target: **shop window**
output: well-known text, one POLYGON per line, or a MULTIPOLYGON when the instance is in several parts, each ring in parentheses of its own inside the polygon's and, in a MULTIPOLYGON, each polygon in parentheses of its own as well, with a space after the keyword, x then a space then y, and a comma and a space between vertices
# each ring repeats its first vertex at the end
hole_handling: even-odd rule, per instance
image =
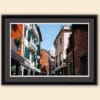
POLYGON ((33 75, 33 71, 31 69, 30 74, 31 75, 33 75))
POLYGON ((24 75, 28 75, 28 70, 26 69, 24 69, 24 75))
POLYGON ((11 65, 11 75, 21 75, 22 74, 20 65, 18 64, 20 63, 16 63, 16 62, 12 60, 11 65))
POLYGON ((88 62, 87 55, 83 55, 85 56, 80 57, 80 75, 88 75, 88 62))

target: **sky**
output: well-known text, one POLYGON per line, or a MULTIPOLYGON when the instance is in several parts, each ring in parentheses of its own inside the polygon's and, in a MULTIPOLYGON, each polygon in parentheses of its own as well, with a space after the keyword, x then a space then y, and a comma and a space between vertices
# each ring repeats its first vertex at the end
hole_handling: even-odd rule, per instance
MULTIPOLYGON (((56 37, 60 31, 62 27, 64 24, 59 24, 61 23, 57 24, 52 24, 46 23, 48 24, 38 24, 41 32, 43 41, 41 43, 41 49, 45 49, 49 51, 50 51, 50 52, 54 57, 55 54, 54 41, 56 37)), ((68 25, 67 24, 67 26, 68 26, 68 25)))

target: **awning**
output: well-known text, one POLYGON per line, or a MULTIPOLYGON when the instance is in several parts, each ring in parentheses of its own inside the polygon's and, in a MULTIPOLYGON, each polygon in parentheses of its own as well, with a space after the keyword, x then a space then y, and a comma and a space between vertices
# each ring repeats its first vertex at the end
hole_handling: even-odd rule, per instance
POLYGON ((29 63, 27 63, 29 62, 25 60, 23 66, 25 66, 30 69, 33 70, 34 70, 39 73, 42 71, 35 66, 33 66, 29 63))
POLYGON ((67 67, 65 66, 61 66, 57 67, 53 72, 52 70, 53 73, 61 69, 67 67))
POLYGON ((24 59, 15 52, 12 50, 11 51, 11 59, 15 60, 20 64, 24 63, 24 59))
POLYGON ((36 67, 30 65, 30 63, 24 58, 20 56, 15 52, 12 50, 11 53, 11 58, 15 60, 17 61, 15 62, 17 62, 21 65, 22 65, 27 68, 33 70, 34 70, 39 73, 42 71, 36 67))

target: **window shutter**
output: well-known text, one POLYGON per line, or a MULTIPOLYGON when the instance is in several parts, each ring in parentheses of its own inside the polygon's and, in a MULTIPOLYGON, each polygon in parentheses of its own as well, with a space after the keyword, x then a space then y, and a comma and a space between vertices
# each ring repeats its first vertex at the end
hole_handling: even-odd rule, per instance
POLYGON ((30 41, 31 37, 31 31, 29 29, 28 34, 28 41, 30 41))
POLYGON ((31 61, 34 62, 36 61, 34 52, 32 55, 32 57, 31 61))
POLYGON ((29 59, 29 52, 28 48, 25 47, 25 52, 24 56, 28 59, 29 59))

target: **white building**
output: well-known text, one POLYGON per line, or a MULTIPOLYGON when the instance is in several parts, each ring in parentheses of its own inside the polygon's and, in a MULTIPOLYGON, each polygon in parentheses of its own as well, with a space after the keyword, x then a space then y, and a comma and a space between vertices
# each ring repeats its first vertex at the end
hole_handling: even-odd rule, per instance
POLYGON ((54 44, 56 51, 55 50, 56 58, 56 70, 55 71, 59 74, 64 74, 65 73, 65 69, 63 68, 67 65, 64 64, 66 64, 64 60, 66 59, 66 50, 68 46, 68 40, 71 33, 72 35, 71 28, 67 26, 63 26, 61 30, 57 36, 54 42, 54 44))
POLYGON ((23 56, 25 60, 25 64, 30 68, 28 69, 32 69, 34 75, 35 74, 39 74, 41 70, 40 69, 40 43, 42 40, 40 31, 37 25, 31 24, 25 24, 24 27, 25 28, 24 31, 24 36, 23 40, 24 40, 23 44, 23 48, 24 52, 23 51, 23 56))
MULTIPOLYGON (((38 25, 34 24, 22 24, 23 28, 22 30, 22 34, 20 40, 21 41, 19 45, 21 46, 21 48, 17 48, 15 41, 12 37, 11 40, 11 72, 12 74, 10 75, 23 75, 21 76, 28 75, 36 75, 41 73, 40 64, 40 47, 42 39, 41 33, 39 28, 38 25), (22 53, 21 53, 20 57, 17 52, 18 52, 18 49, 20 49, 22 53)), ((20 32, 15 32, 16 34, 20 34, 20 32)), ((14 25, 16 29, 17 25, 17 24, 14 25)))

